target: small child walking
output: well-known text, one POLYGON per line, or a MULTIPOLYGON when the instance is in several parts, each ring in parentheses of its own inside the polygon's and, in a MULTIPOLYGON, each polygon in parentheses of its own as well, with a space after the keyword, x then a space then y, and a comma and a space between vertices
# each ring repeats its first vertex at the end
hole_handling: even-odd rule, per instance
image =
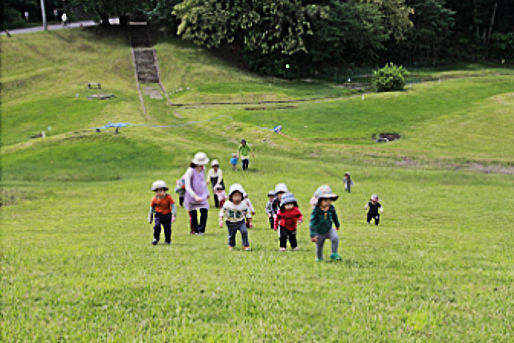
POLYGON ((273 207, 273 202, 275 195, 275 194, 274 190, 270 190, 267 195, 268 197, 268 203, 267 201, 265 210, 268 216, 269 221, 270 225, 270 229, 274 230, 274 215, 272 205, 273 207))
POLYGON ((238 158, 237 153, 233 153, 231 159, 230 158, 230 163, 232 166, 233 171, 237 171, 238 158))
POLYGON ((245 192, 243 188, 240 184, 234 184, 230 187, 228 199, 225 203, 220 211, 219 218, 219 225, 221 229, 223 226, 223 220, 225 217, 228 231, 228 249, 232 251, 236 243, 236 234, 238 230, 241 232, 243 246, 243 250, 248 251, 250 250, 248 236, 248 232, 245 220, 248 219, 250 228, 253 225, 251 221, 252 217, 250 210, 247 205, 243 200, 245 192))
POLYGON ((353 181, 349 172, 346 172, 344 176, 344 181, 343 179, 345 190, 349 193, 351 193, 351 188, 353 185, 353 181))
POLYGON ((183 207, 184 200, 185 194, 185 182, 183 178, 182 178, 176 181, 176 183, 175 192, 178 194, 179 198, 179 206, 182 207, 183 207))
POLYGON ((280 241, 280 251, 286 251, 287 245, 288 238, 293 251, 298 251, 298 246, 296 237, 297 229, 297 225, 301 224, 303 220, 303 216, 298 207, 298 205, 293 193, 286 193, 282 198, 279 210, 275 218, 274 227, 275 230, 279 229, 280 241))
MULTIPOLYGON (((273 221, 274 222, 280 208, 281 199, 284 194, 289 192, 286 184, 284 183, 280 183, 275 186, 275 196, 272 203, 273 221)), ((274 224, 273 224, 273 228, 274 228, 274 224)), ((279 234, 279 238, 280 240, 280 236, 279 234)))
POLYGON ((216 184, 213 190, 214 196, 218 199, 219 203, 219 207, 223 207, 224 204, 227 198, 227 195, 224 189, 224 186, 220 184, 216 184))
POLYGON ((315 194, 315 198, 318 199, 317 203, 312 212, 310 220, 310 232, 311 240, 316 243, 316 261, 319 262, 323 261, 323 247, 325 239, 330 239, 331 243, 331 252, 330 259, 334 261, 340 261, 341 259, 338 253, 339 238, 336 231, 340 229, 340 225, 335 208, 332 203, 338 199, 337 195, 332 193, 331 189, 327 184, 319 187, 315 194), (335 224, 335 230, 331 225, 335 224))
POLYGON ((168 188, 165 182, 161 180, 157 180, 152 185, 152 191, 156 192, 151 202, 148 218, 149 223, 151 224, 155 216, 154 235, 153 233, 154 238, 152 241, 152 245, 157 245, 160 238, 161 226, 163 227, 165 236, 165 244, 171 244, 171 230, 172 222, 175 222, 176 218, 176 206, 172 197, 168 193, 167 195, 168 188))
POLYGON ((367 224, 369 225, 372 219, 374 219, 375 225, 378 226, 379 224, 380 217, 379 210, 381 214, 382 212, 383 214, 383 209, 382 205, 377 201, 379 201, 379 197, 375 194, 374 193, 371 197, 369 202, 365 205, 365 209, 368 209, 367 218, 367 224))

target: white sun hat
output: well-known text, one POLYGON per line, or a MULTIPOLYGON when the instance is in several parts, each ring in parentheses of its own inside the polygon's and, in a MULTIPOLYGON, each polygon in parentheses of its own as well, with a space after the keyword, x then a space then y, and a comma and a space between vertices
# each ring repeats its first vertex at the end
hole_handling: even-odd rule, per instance
POLYGON ((208 164, 209 160, 209 159, 205 153, 203 152, 199 152, 197 153, 196 153, 192 161, 192 163, 196 164, 197 165, 203 165, 201 166, 208 164))
POLYGON ((154 191, 158 189, 164 188, 162 189, 168 190, 168 188, 165 182, 166 181, 160 180, 156 180, 158 181, 153 182, 151 190, 154 191))
POLYGON ((219 164, 218 160, 214 159, 213 161, 212 159, 211 166, 211 167, 218 166, 219 166, 219 164))

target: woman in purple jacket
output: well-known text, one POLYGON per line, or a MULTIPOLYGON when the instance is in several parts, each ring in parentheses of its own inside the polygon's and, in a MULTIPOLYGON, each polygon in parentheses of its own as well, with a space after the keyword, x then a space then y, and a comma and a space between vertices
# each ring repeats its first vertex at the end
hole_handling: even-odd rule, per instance
POLYGON ((205 232, 207 222, 209 205, 208 200, 209 196, 209 192, 206 181, 205 174, 205 170, 204 166, 210 161, 206 154, 202 152, 198 152, 194 157, 189 167, 184 175, 185 185, 185 190, 184 207, 189 213, 191 224, 191 234, 199 235, 203 235, 205 232), (198 209, 200 212, 200 223, 198 223, 198 209))

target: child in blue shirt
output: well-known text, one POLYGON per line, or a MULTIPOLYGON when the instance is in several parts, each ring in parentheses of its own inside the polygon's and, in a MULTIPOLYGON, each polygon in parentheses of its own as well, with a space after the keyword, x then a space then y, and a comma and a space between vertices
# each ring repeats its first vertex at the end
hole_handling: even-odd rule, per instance
POLYGON ((232 157, 230 160, 230 164, 231 164, 234 171, 237 171, 238 158, 236 153, 234 153, 233 152, 232 157))

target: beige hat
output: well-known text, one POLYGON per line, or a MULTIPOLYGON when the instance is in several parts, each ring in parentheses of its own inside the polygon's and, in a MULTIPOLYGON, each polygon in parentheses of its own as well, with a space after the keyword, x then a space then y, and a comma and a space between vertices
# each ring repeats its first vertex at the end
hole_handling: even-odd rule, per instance
POLYGON ((208 164, 209 160, 209 159, 205 153, 203 152, 200 152, 196 153, 192 161, 192 163, 196 164, 197 165, 204 165, 208 164))
POLYGON ((219 166, 219 164, 218 160, 214 159, 213 161, 212 159, 211 165, 212 167, 217 166, 219 166))

